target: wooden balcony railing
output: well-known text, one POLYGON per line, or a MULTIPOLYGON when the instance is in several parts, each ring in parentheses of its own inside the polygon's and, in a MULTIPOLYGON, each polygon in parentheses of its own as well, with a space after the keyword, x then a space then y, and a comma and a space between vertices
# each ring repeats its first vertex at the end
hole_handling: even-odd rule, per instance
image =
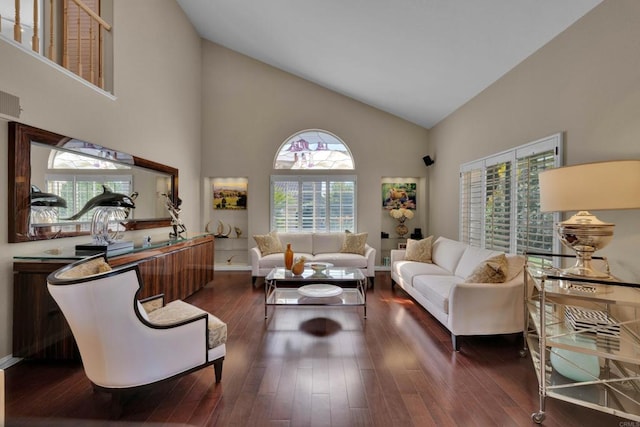
POLYGON ((23 0, 15 0, 13 19, 7 16, 0 16, 0 33, 8 37, 10 33, 2 24, 13 24, 13 40, 55 62, 102 89, 105 89, 105 32, 109 32, 113 27, 100 16, 101 0, 23 0), (31 33, 31 43, 22 40, 24 33, 31 33), (32 16, 32 21, 27 18, 32 16))

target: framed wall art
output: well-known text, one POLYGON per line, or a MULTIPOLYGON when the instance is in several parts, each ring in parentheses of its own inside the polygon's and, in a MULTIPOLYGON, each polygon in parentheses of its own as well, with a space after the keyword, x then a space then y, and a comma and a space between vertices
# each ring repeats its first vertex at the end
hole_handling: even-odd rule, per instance
POLYGON ((213 200, 213 209, 234 210, 247 210, 248 183, 248 179, 240 177, 233 178, 212 178, 213 200))
POLYGON ((392 209, 403 208, 412 210, 416 210, 416 197, 417 183, 397 183, 382 183, 382 205, 384 209, 392 209))

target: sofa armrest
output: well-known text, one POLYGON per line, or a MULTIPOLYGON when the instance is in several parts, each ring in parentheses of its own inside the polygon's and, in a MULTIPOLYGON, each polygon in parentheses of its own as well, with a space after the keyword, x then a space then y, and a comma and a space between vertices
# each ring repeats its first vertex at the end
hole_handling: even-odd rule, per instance
POLYGON ((257 276, 259 275, 259 262, 262 257, 261 253, 258 247, 256 246, 249 249, 249 258, 251 262, 251 266, 252 276, 256 277, 257 276))
POLYGON ((404 260, 406 250, 402 249, 392 249, 390 252, 390 265, 393 266, 394 262, 404 260))
POLYGON ((463 335, 503 334, 521 332, 524 327, 524 274, 522 270, 516 277, 506 283, 460 283, 452 287, 449 296, 449 303, 448 328, 454 335, 463 335))
POLYGON ((365 251, 364 256, 367 260, 367 277, 374 277, 375 275, 376 250, 376 249, 365 243, 365 251))

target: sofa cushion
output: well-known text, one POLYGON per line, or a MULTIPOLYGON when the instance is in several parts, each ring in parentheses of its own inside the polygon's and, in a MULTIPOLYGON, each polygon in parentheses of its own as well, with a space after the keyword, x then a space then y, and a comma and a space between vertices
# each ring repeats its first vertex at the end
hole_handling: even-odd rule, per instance
POLYGON ((292 232, 286 233, 282 232, 284 233, 279 233, 279 237, 282 245, 287 245, 285 244, 290 243, 295 257, 304 254, 313 254, 313 248, 312 233, 300 233, 292 232))
POLYGON ((344 235, 344 240, 340 252, 345 253, 353 253, 361 255, 364 255, 365 251, 365 247, 368 235, 368 233, 359 233, 355 234, 347 231, 344 235))
POLYGON ((413 285, 414 278, 421 275, 425 275, 429 276, 434 275, 448 275, 452 274, 445 269, 435 264, 414 262, 412 261, 401 260, 394 263, 392 267, 399 276, 408 284, 413 285))
POLYGON ((257 244, 260 251, 263 256, 275 253, 282 253, 283 251, 282 245, 279 239, 277 232, 273 231, 265 235, 254 235, 253 237, 257 244))
POLYGON ((469 276, 465 278, 465 283, 503 283, 506 279, 508 266, 505 254, 499 254, 481 262, 472 272, 469 276))
POLYGON ((154 324, 159 325, 168 325, 195 317, 204 313, 208 314, 208 348, 213 348, 226 342, 227 338, 227 325, 218 318, 207 312, 181 300, 174 300, 163 307, 159 309, 155 310, 148 314, 149 321, 154 324))
POLYGON ((335 266, 345 267, 360 268, 367 268, 367 260, 364 256, 356 254, 348 253, 320 253, 313 256, 312 261, 317 262, 327 262, 332 264, 335 266))
POLYGON ((434 243, 432 247, 432 262, 446 269, 450 273, 454 272, 462 255, 467 247, 464 243, 448 239, 440 236, 434 243))
POLYGON ((433 235, 428 237, 420 240, 408 239, 407 242, 405 254, 405 259, 411 261, 415 261, 428 263, 432 263, 431 255, 432 251, 432 243, 433 235))
POLYGON ((480 263, 492 257, 503 253, 503 252, 469 246, 467 246, 459 261, 454 273, 457 276, 464 279, 469 276, 480 263))
POLYGON ((343 231, 338 233, 313 233, 312 237, 313 251, 314 255, 320 254, 331 253, 336 253, 340 252, 343 243, 345 238, 345 234, 343 231))
MULTIPOLYGON (((284 254, 280 253, 276 253, 265 256, 260 259, 260 269, 271 269, 277 267, 285 267, 284 258, 284 254)), ((294 253, 295 260, 301 257, 305 257, 306 261, 313 261, 313 255, 309 253, 294 253)))
POLYGON ((442 312, 449 314, 449 297, 451 288, 462 281, 458 277, 448 274, 446 275, 423 275, 415 277, 413 285, 416 290, 435 306, 440 308, 442 312))

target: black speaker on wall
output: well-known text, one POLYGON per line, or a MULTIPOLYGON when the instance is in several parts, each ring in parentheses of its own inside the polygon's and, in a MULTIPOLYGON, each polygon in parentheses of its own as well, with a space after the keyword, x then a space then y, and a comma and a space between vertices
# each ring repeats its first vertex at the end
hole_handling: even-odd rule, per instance
POLYGON ((428 167, 434 164, 436 162, 428 155, 427 155, 423 157, 423 160, 426 166, 428 167))

